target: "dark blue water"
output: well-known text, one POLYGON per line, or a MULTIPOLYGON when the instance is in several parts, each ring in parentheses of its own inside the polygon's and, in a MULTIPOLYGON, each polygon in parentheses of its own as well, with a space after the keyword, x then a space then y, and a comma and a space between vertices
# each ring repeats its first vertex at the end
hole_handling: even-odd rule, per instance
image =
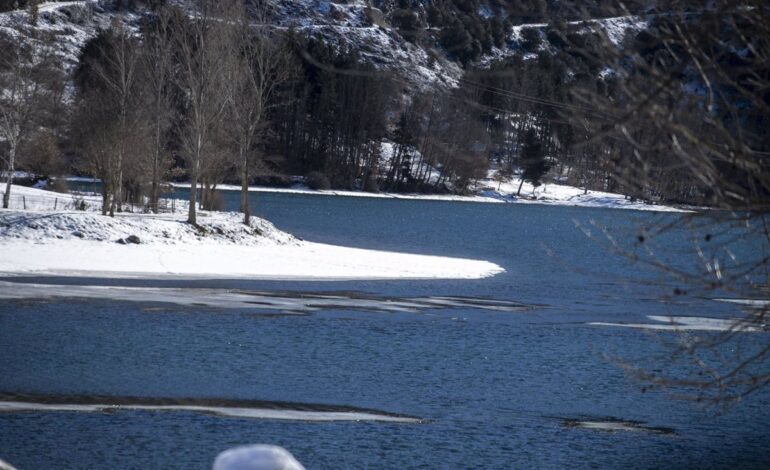
MULTIPOLYGON (((509 468, 532 467, 763 467, 770 463, 767 451, 770 440, 769 394, 764 391, 726 410, 674 398, 669 391, 642 391, 642 385, 623 373, 620 360, 675 374, 687 371, 685 364, 669 364, 667 344, 679 335, 586 325, 589 321, 648 322, 645 315, 737 316, 738 308, 695 295, 677 296, 662 301, 679 284, 622 256, 610 254, 597 227, 603 227, 632 254, 645 251, 638 241, 639 228, 672 220, 670 216, 613 210, 262 194, 254 196, 255 213, 308 240, 362 247, 486 259, 502 265, 507 273, 479 281, 338 282, 172 281, 151 284, 272 290, 361 292, 396 297, 448 295, 511 300, 542 306, 522 313, 452 309, 400 314, 334 310, 296 317, 261 317, 250 311, 150 306, 113 301, 7 302, 0 305, 0 391, 46 394, 99 394, 172 397, 217 397, 335 404, 373 408, 425 417, 425 424, 323 423, 263 421, 182 413, 0 413, 0 457, 22 468, 208 468, 219 451, 238 444, 261 442, 284 446, 310 468, 509 468), (562 418, 629 419, 676 430, 674 436, 631 431, 613 433, 564 427, 562 418), (591 227, 592 239, 575 226, 591 227)), ((695 272, 701 268, 693 255, 692 232, 677 230, 645 243, 680 268, 695 272)), ((740 342, 747 351, 768 344, 768 333, 744 334, 740 342)), ((758 245, 749 238, 730 243, 737 258, 751 255, 758 245)), ((121 284, 146 285, 140 280, 121 284)))

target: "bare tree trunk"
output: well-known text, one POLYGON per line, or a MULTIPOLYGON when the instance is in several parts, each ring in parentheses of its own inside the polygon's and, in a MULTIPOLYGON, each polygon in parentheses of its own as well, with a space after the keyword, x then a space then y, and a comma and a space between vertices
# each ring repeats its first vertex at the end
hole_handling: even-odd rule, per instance
POLYGON ((242 148, 241 150, 241 162, 242 166, 241 177, 241 196, 240 209, 244 216, 244 224, 249 225, 250 221, 249 196, 248 188, 249 182, 249 168, 247 154, 242 148))
POLYGON ((156 151, 155 157, 153 163, 152 174, 152 178, 150 198, 150 210, 154 213, 158 213, 159 195, 159 159, 156 151))
POLYGON ((115 188, 115 193, 114 198, 116 201, 117 211, 122 213, 123 199, 123 177, 122 164, 123 166, 122 152, 118 158, 118 167, 115 188))
POLYGON ((6 189, 3 198, 3 208, 7 209, 9 206, 11 190, 12 188, 13 176, 15 169, 15 164, 16 146, 12 144, 9 150, 9 156, 8 160, 6 189))
POLYGON ((153 213, 158 213, 158 205, 160 197, 159 193, 160 179, 160 161, 161 157, 160 152, 161 144, 161 127, 160 118, 156 118, 155 133, 155 143, 153 151, 152 171, 151 180, 151 188, 149 201, 150 209, 153 213))
POLYGON ((188 223, 197 226, 196 210, 197 188, 198 184, 200 155, 197 155, 193 163, 191 170, 191 184, 189 192, 188 223))
POLYGON ((102 203, 101 214, 105 217, 107 214, 108 208, 110 204, 110 198, 109 196, 110 192, 107 181, 103 181, 101 190, 102 196, 102 203))

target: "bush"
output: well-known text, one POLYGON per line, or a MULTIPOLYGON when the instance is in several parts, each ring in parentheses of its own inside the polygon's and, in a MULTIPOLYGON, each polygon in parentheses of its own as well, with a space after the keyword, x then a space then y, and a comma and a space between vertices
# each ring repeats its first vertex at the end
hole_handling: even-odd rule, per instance
POLYGON ((279 174, 258 174, 253 177, 249 183, 260 186, 288 187, 292 186, 295 183, 292 179, 285 175, 279 174))
POLYGON ((25 157, 23 164, 24 169, 31 173, 45 177, 66 173, 67 168, 62 158, 57 137, 49 131, 43 131, 34 135, 23 147, 23 153, 25 157))
POLYGON ((62 193, 64 194, 69 193, 69 188, 66 179, 60 178, 55 178, 57 179, 50 180, 48 184, 48 189, 58 193, 62 193))
POLYGON ((73 195, 72 198, 72 206, 75 210, 82 211, 86 211, 88 207, 88 206, 83 197, 84 196, 78 195, 73 195))
POLYGON ((211 192, 206 192, 207 196, 202 201, 202 206, 203 210, 210 211, 225 211, 227 205, 224 197, 220 191, 214 190, 209 191, 211 192))
POLYGON ((317 190, 326 190, 331 189, 331 184, 329 178, 324 174, 320 172, 311 172, 306 175, 305 179, 305 183, 310 189, 317 190))

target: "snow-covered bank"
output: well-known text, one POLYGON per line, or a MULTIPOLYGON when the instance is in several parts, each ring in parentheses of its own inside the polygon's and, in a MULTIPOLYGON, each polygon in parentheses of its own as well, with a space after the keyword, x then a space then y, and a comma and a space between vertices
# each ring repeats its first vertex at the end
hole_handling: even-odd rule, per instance
MULTIPOLYGON (((585 191, 581 188, 558 184, 548 184, 533 188, 531 184, 525 182, 522 187, 521 196, 516 196, 520 180, 515 177, 507 182, 499 183, 490 178, 479 181, 471 195, 435 194, 413 194, 381 192, 377 193, 358 191, 334 190, 313 190, 303 185, 297 185, 290 188, 283 188, 260 186, 249 186, 249 192, 297 194, 392 199, 445 201, 488 203, 512 203, 535 204, 637 210, 663 212, 689 212, 689 208, 681 208, 672 206, 647 204, 641 201, 628 199, 624 195, 597 191, 585 191)), ((217 189, 227 191, 241 191, 238 185, 218 185, 217 189)), ((182 188, 190 188, 190 183, 173 183, 172 186, 182 188)))
MULTIPOLYGON (((501 183, 489 178, 477 182, 472 195, 390 193, 386 192, 374 193, 359 191, 335 190, 314 190, 300 184, 287 188, 260 186, 248 187, 251 192, 314 195, 389 199, 497 203, 541 204, 550 205, 636 210, 662 212, 690 212, 696 208, 680 207, 646 203, 638 200, 632 200, 621 194, 585 190, 574 186, 550 183, 534 188, 529 182, 522 185, 521 197, 516 196, 520 181, 517 177, 501 183)), ((26 195, 28 201, 32 201, 28 206, 33 208, 42 205, 34 202, 41 199, 40 190, 14 186, 14 193, 19 197, 26 195)), ((58 194, 59 201, 77 200, 84 199, 91 207, 98 207, 102 200, 97 196, 71 196, 58 194)), ((224 191, 241 191, 240 186, 235 185, 219 184, 216 189, 224 191)), ((42 191, 49 194, 42 204, 43 208, 50 209, 54 202, 50 192, 42 191)), ((78 182, 99 182, 91 178, 71 177, 67 181, 78 182)), ((173 187, 189 189, 190 183, 170 183, 173 187)), ((187 201, 176 200, 177 210, 184 210, 187 201)))
POLYGON ((250 227, 240 224, 240 215, 233 213, 202 213, 199 217, 200 227, 196 228, 184 222, 184 216, 180 214, 146 215, 126 214, 111 218, 87 212, 41 212, 0 210, 0 273, 14 274, 68 275, 119 278, 132 277, 233 278, 342 280, 347 279, 474 279, 488 277, 504 271, 498 265, 484 261, 398 253, 342 247, 302 241, 277 229, 266 221, 254 217, 250 227))

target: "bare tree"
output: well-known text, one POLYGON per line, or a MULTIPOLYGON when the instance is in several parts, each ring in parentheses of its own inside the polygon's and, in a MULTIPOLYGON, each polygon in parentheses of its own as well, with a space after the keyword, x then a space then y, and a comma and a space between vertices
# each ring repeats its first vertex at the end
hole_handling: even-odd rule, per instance
POLYGON ((3 207, 8 208, 10 199, 13 177, 17 163, 17 153, 22 143, 34 130, 36 118, 40 117, 47 98, 53 103, 56 86, 51 81, 59 64, 50 46, 50 40, 19 41, 14 38, 3 39, 0 49, 0 136, 7 142, 8 152, 4 157, 6 172, 6 187, 3 199, 3 207))
POLYGON ((106 37, 107 41, 99 44, 99 54, 92 64, 92 69, 102 85, 104 92, 104 103, 116 112, 117 124, 117 145, 109 176, 112 195, 109 211, 110 216, 114 216, 115 210, 121 211, 124 167, 129 149, 128 143, 136 129, 139 98, 139 63, 140 59, 138 42, 120 21, 115 21, 106 37))
POLYGON ((231 42, 229 16, 225 11, 233 6, 233 1, 194 0, 187 3, 194 15, 191 19, 179 23, 174 35, 179 58, 178 86, 184 91, 185 115, 180 127, 180 136, 188 165, 191 184, 189 202, 188 223, 197 224, 196 213, 197 187, 208 148, 212 143, 224 113, 226 105, 225 67, 231 42))
POLYGON ((767 131, 770 120, 770 10, 765 2, 752 0, 719 0, 705 4, 672 6, 666 13, 643 18, 648 27, 640 33, 629 33, 622 44, 614 43, 598 21, 563 26, 559 34, 587 65, 610 71, 597 87, 590 83, 572 89, 575 107, 562 115, 589 136, 583 144, 602 151, 613 179, 630 194, 666 201, 704 204, 716 208, 681 217, 660 226, 641 229, 634 250, 607 235, 608 249, 666 273, 669 296, 731 296, 746 302, 745 316, 720 335, 690 336, 673 346, 672 357, 695 365, 686 376, 665 370, 654 372, 639 364, 627 364, 628 369, 652 386, 688 388, 696 398, 722 403, 734 402, 770 384, 770 344, 746 344, 745 331, 766 329, 769 307, 768 296, 770 253, 770 135, 767 131), (653 247, 655 239, 674 229, 691 231, 697 271, 675 266, 653 247), (739 248, 748 242, 754 249, 748 252, 739 248), (593 37, 590 47, 584 41, 593 37))
POLYGON ((79 95, 72 122, 72 133, 71 137, 76 143, 77 150, 74 165, 78 170, 86 172, 102 180, 101 190, 102 200, 102 215, 107 215, 112 203, 111 199, 115 192, 113 186, 115 182, 113 178, 115 158, 119 145, 118 129, 109 103, 103 103, 104 95, 97 90, 90 90, 79 95))
POLYGON ((178 21, 179 12, 166 6, 161 6, 151 18, 144 31, 144 38, 142 59, 142 79, 145 86, 146 118, 148 122, 151 145, 149 149, 150 155, 150 163, 151 185, 148 205, 151 211, 157 212, 160 195, 160 185, 162 176, 167 169, 166 157, 167 135, 172 119, 172 87, 173 83, 175 46, 173 34, 174 21, 178 21))
POLYGON ((230 123, 231 137, 237 152, 237 165, 239 169, 241 182, 241 194, 240 209, 244 216, 244 223, 249 225, 250 215, 248 186, 250 181, 250 171, 256 164, 257 154, 255 144, 269 108, 275 106, 275 98, 279 87, 290 77, 289 56, 281 37, 274 33, 270 25, 272 14, 269 1, 257 1, 249 13, 242 5, 235 11, 234 26, 236 30, 235 40, 232 44, 232 62, 229 68, 230 76, 227 81, 230 87, 227 111, 230 123))

